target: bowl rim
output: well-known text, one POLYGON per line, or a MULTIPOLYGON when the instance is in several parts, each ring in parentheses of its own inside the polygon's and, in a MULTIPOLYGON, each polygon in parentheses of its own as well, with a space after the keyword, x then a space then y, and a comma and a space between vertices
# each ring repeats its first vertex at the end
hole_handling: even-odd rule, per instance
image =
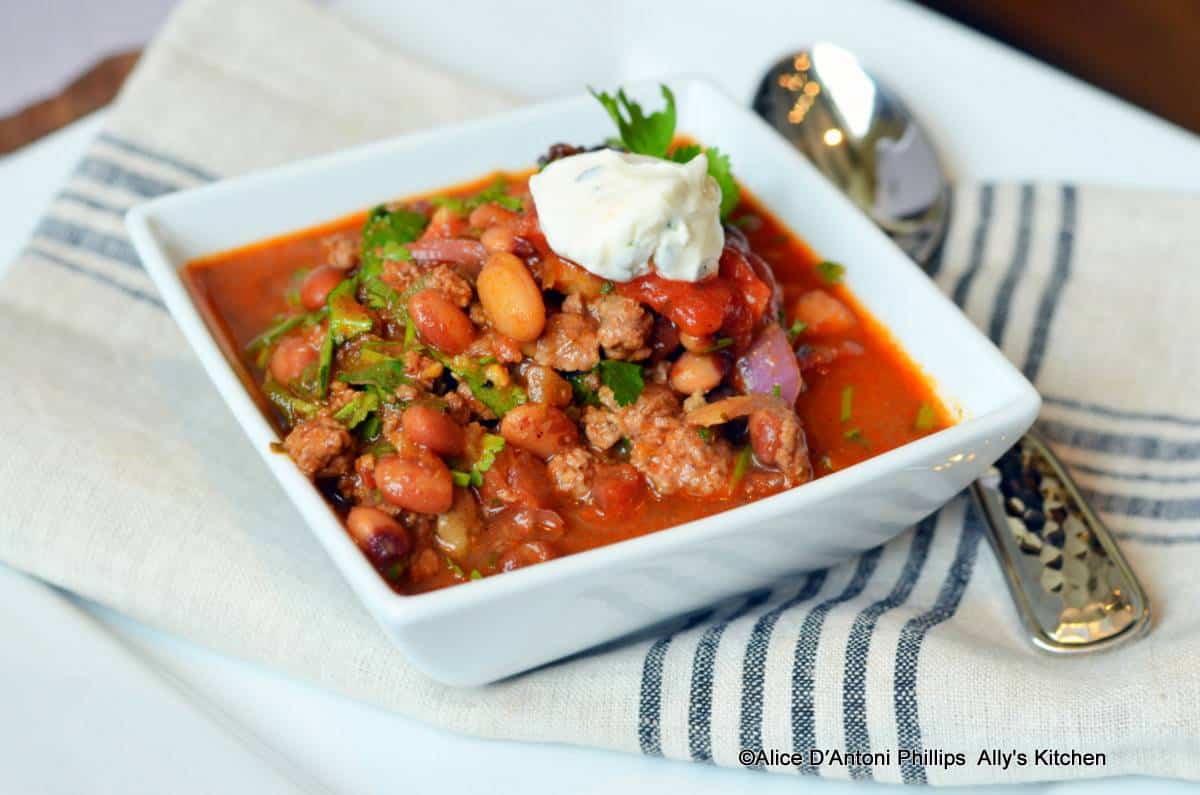
MULTIPOLYGON (((259 443, 264 427, 271 439, 279 439, 246 386, 238 377, 196 305, 156 228, 160 217, 182 207, 214 201, 229 193, 265 188, 309 172, 336 168, 355 161, 419 150, 425 143, 450 135, 477 135, 569 110, 586 94, 579 93, 476 120, 376 141, 170 194, 135 206, 127 213, 125 221, 131 240, 172 315, 235 418, 349 585, 379 619, 395 626, 419 623, 485 602, 596 573, 624 561, 657 557, 851 492, 857 484, 902 471, 927 468, 921 463, 943 454, 947 465, 954 465, 954 451, 980 439, 1014 443, 1004 435, 1013 428, 1028 428, 1042 403, 1034 387, 970 321, 889 239, 887 243, 920 276, 917 300, 944 304, 959 321, 959 328, 949 330, 976 336, 986 360, 972 363, 1005 383, 1013 392, 1012 398, 977 416, 964 417, 954 425, 803 485, 709 516, 509 572, 419 594, 405 595, 392 590, 346 533, 343 524, 315 486, 287 459, 259 443)), ((635 97, 665 82, 681 97, 700 90, 741 122, 769 130, 765 122, 703 77, 670 76, 655 80, 632 81, 623 87, 635 97)), ((812 166, 781 137, 772 134, 772 154, 812 172, 812 166)), ((859 225, 887 239, 842 196, 843 210, 859 225)), ((1008 445, 996 448, 997 457, 1008 445)))

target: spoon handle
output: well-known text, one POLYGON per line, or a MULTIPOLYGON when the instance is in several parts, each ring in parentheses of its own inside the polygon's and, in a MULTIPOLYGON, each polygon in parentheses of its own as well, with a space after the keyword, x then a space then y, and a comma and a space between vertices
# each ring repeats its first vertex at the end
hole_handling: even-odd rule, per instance
POLYGON ((972 486, 1007 584, 1032 643, 1040 649, 1057 654, 1071 654, 1110 648, 1144 634, 1150 623, 1150 607, 1143 589, 1120 551, 1111 532, 1086 503, 1065 468, 1043 440, 1031 431, 997 461, 994 467, 972 486))

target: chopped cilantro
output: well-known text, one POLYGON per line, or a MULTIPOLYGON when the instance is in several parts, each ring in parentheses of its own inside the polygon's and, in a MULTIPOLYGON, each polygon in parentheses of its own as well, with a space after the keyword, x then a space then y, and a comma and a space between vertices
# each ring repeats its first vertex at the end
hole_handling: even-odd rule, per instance
POLYGON ((776 398, 782 398, 782 388, 780 384, 773 384, 771 391, 771 395, 776 398))
POLYGON ((345 425, 348 429, 352 429, 364 422, 371 413, 378 409, 380 401, 377 394, 372 391, 364 391, 358 393, 354 398, 335 412, 332 418, 345 425))
POLYGON ((611 281, 605 280, 602 284, 600 288, 600 294, 608 294, 612 293, 616 286, 611 281))
POLYGON ((479 580, 483 578, 483 575, 476 569, 472 569, 469 574, 469 580, 479 580))
POLYGON ((724 336, 716 339, 713 345, 701 351, 703 353, 713 352, 732 346, 734 342, 733 338, 724 336))
POLYGON ((405 245, 417 239, 424 230, 428 220, 422 214, 401 209, 390 211, 381 204, 371 211, 363 228, 360 266, 355 280, 360 297, 367 306, 379 310, 394 310, 403 307, 403 300, 398 292, 381 280, 382 265, 385 260, 408 260, 412 257, 405 245))
POLYGON ((936 413, 930 403, 922 402, 918 410, 914 424, 915 429, 919 431, 928 431, 935 427, 937 420, 936 413))
POLYGON ((697 427, 697 432, 701 439, 708 443, 713 440, 713 432, 710 427, 697 427))
POLYGON ((844 265, 828 260, 824 260, 817 265, 816 269, 820 277, 828 284, 837 284, 841 282, 846 270, 844 265))
POLYGON ((676 122, 676 110, 674 95, 667 86, 661 84, 660 89, 666 104, 665 109, 646 116, 639 103, 628 98, 623 89, 619 89, 615 98, 607 93, 589 89, 594 97, 601 103, 619 130, 621 142, 629 152, 661 158, 665 156, 674 137, 676 122))
POLYGON ((448 570, 459 578, 464 578, 465 574, 460 566, 454 561, 447 557, 445 561, 448 570))
POLYGON ((607 359, 598 363, 598 370, 602 383, 613 391, 615 401, 621 406, 628 406, 636 400, 644 388, 645 384, 640 366, 630 362, 607 359))
POLYGON ((482 205, 490 203, 494 203, 506 209, 516 212, 523 210, 523 203, 520 197, 508 195, 508 181, 503 175, 499 175, 489 187, 471 196, 465 197, 434 197, 429 201, 436 206, 445 207, 460 215, 465 215, 482 205))
POLYGON ((799 320, 793 322, 788 331, 789 340, 793 341, 807 329, 807 324, 799 320))
POLYGON ((333 358, 335 342, 331 325, 325 336, 319 353, 316 390, 318 395, 323 398, 327 393, 333 358))
POLYGON ((747 445, 739 449, 735 459, 731 479, 730 490, 735 490, 744 477, 749 467, 751 456, 751 447, 747 445))
POLYGON ((518 405, 525 403, 528 399, 526 392, 518 386, 498 386, 491 384, 480 363, 464 356, 449 357, 435 350, 430 350, 430 354, 452 372, 455 377, 466 384, 474 396, 498 417, 502 417, 518 405))
POLYGON ((354 298, 354 283, 350 280, 343 280, 329 294, 327 300, 330 322, 330 332, 334 339, 334 344, 341 344, 362 333, 371 331, 373 324, 371 316, 354 298))
POLYGON ((372 411, 358 427, 358 433, 361 439, 365 440, 378 439, 382 430, 382 422, 378 413, 372 411))
POLYGON ((365 347, 358 352, 357 367, 339 374, 338 379, 345 383, 362 386, 374 386, 386 393, 393 393, 398 386, 410 383, 411 379, 406 374, 406 368, 401 360, 365 347))
POLYGON ((482 436, 480 455, 467 472, 459 471, 452 471, 452 475, 455 485, 464 487, 469 486, 481 486, 483 482, 483 473, 487 472, 492 467, 499 452, 504 449, 506 443, 503 437, 494 434, 486 433, 482 436))
POLYGON ((600 401, 597 392, 588 385, 587 381, 591 371, 579 373, 569 373, 565 375, 572 387, 574 402, 584 406, 600 406, 600 401))
POLYGON ((279 318, 275 323, 250 341, 246 346, 247 352, 260 354, 259 367, 266 366, 265 353, 284 336, 291 331, 303 325, 310 325, 323 319, 327 311, 326 307, 312 312, 279 318))
POLYGON ((851 419, 852 413, 854 392, 855 390, 853 385, 848 385, 843 388, 841 395, 840 416, 841 422, 845 423, 851 419))
POLYGON ((866 446, 868 443, 860 428, 856 427, 848 429, 844 432, 843 437, 847 440, 854 441, 866 446))
POLYGON ((295 425, 299 420, 313 416, 318 412, 320 407, 314 403, 302 399, 294 395, 285 387, 269 377, 264 382, 263 388, 264 394, 273 405, 280 410, 289 426, 295 425))

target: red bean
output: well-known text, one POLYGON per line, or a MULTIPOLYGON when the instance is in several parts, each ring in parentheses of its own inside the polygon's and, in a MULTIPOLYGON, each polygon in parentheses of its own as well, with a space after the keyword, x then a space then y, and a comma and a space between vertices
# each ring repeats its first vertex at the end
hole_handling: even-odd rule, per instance
POLYGON ((394 563, 411 549, 411 542, 407 532, 396 520, 380 509, 367 506, 356 506, 350 510, 346 523, 347 528, 354 541, 367 552, 368 556, 376 566, 385 566, 394 563))
POLYGON ((578 427, 561 409, 538 403, 526 403, 513 409, 506 414, 500 425, 500 433, 509 444, 527 450, 544 459, 579 443, 578 427))
POLYGON ((298 380, 309 366, 316 364, 319 358, 319 352, 303 336, 289 336, 280 341, 271 356, 268 369, 275 381, 281 384, 289 384, 298 380))
POLYGON ((614 519, 629 516, 641 503, 645 495, 645 483, 640 473, 631 465, 626 463, 610 464, 601 463, 597 465, 591 491, 593 504, 597 510, 607 518, 614 519))
POLYGON ((753 452, 759 461, 766 463, 774 462, 783 442, 783 422, 779 415, 773 412, 760 410, 751 414, 748 423, 747 428, 753 452))
POLYGON ((466 350, 475 337, 475 328, 468 316, 439 290, 433 289, 426 289, 418 292, 409 299, 408 311, 420 336, 424 342, 449 355, 456 355, 466 350))
POLYGON ((409 440, 427 447, 437 453, 448 456, 457 456, 463 453, 465 446, 465 430, 449 416, 436 408, 427 404, 417 403, 405 410, 402 416, 403 435, 409 440))
POLYGON ((533 508, 549 508, 554 505, 555 495, 544 463, 531 453, 507 446, 497 457, 485 475, 480 492, 485 506, 494 507, 503 504, 517 504, 533 508))
POLYGON ((442 460, 432 453, 417 457, 385 456, 376 463, 374 475, 384 499, 391 504, 417 513, 436 514, 448 511, 453 502, 454 489, 451 473, 442 460))
POLYGON ((300 299, 303 306, 309 310, 316 310, 325 305, 329 293, 341 282, 345 275, 343 271, 330 266, 326 265, 317 268, 310 272, 304 280, 300 289, 300 299))

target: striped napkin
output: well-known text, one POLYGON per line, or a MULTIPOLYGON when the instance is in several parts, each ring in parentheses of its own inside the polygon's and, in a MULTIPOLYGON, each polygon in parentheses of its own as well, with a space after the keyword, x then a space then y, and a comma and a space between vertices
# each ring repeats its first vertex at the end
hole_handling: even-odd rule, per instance
POLYGON ((0 415, 0 560, 202 644, 443 726, 489 736, 576 743, 729 766, 763 767, 794 775, 948 784, 1089 777, 1134 773, 1200 778, 1200 504, 1200 371, 1194 345, 1200 337, 1200 198, 1070 185, 994 184, 959 186, 952 227, 934 278, 1034 381, 1047 400, 1040 425, 1123 544, 1149 591, 1157 622, 1149 638, 1109 655, 1053 660, 1028 648, 974 509, 962 496, 892 542, 843 565, 797 576, 649 632, 493 686, 464 690, 439 686, 413 670, 361 610, 239 431, 166 312, 122 232, 122 213, 141 200, 256 168, 498 109, 511 103, 492 89, 458 81, 379 47, 314 7, 292 0, 186 0, 150 49, 88 152, 0 287, 0 372, 6 387, 0 415))

